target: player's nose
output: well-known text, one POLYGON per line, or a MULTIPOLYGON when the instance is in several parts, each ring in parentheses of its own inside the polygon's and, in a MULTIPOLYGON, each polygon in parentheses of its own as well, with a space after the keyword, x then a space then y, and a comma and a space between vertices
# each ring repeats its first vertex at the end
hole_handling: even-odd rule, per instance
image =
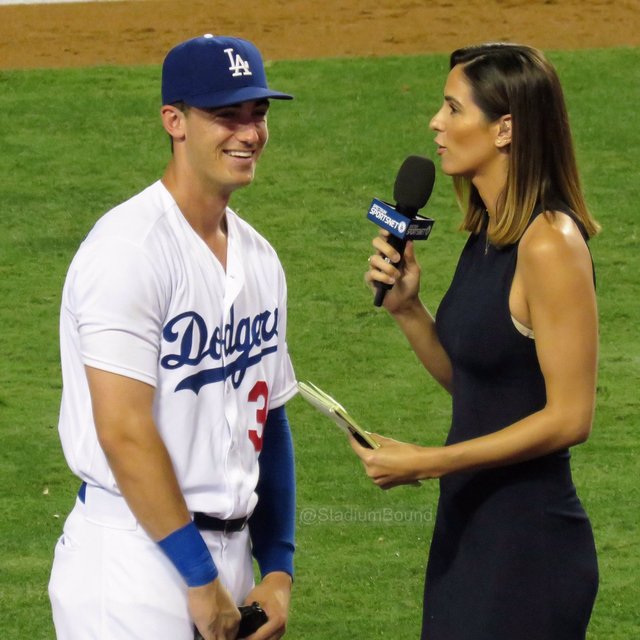
POLYGON ((259 143, 262 137, 258 124, 254 122, 246 122, 237 127, 236 133, 236 137, 245 144, 255 144, 259 143))

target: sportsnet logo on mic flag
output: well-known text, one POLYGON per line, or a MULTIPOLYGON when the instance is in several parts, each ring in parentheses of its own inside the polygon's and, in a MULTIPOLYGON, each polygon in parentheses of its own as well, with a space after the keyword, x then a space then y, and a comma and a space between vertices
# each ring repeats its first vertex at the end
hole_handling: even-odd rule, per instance
POLYGON ((430 233, 434 223, 433 219, 420 216, 413 218, 409 218, 401 214, 389 204, 374 198, 367 214, 367 218, 379 226, 400 239, 407 240, 426 240, 430 233))
POLYGON ((399 213, 392 206, 374 198, 368 212, 367 217, 376 224, 386 230, 400 239, 404 239, 411 220, 399 213))

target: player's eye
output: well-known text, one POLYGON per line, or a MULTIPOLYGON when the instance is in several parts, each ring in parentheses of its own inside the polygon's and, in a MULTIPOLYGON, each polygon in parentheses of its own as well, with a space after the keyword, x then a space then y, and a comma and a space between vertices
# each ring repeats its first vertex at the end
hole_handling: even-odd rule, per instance
POLYGON ((222 119, 232 119, 236 117, 236 111, 232 110, 217 110, 219 111, 215 111, 212 115, 213 115, 217 118, 222 119))

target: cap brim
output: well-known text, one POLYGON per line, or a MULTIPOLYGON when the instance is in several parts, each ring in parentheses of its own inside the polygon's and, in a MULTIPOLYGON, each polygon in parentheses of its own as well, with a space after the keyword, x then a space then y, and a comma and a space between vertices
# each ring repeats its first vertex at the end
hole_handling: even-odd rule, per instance
POLYGON ((254 100, 271 99, 291 100, 294 96, 264 88, 256 87, 245 87, 230 91, 216 92, 184 98, 184 102, 191 106, 203 108, 217 108, 254 100))

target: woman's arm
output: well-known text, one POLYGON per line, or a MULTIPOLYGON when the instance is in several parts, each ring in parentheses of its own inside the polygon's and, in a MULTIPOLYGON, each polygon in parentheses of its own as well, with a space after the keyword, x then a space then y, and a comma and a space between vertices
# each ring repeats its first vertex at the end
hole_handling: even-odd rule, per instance
POLYGON ((394 285, 384 298, 383 306, 392 316, 408 340, 412 348, 423 365, 436 381, 450 392, 452 374, 451 363, 437 336, 434 319, 428 310, 419 299, 420 267, 416 260, 412 241, 407 243, 401 264, 397 265, 401 255, 386 241, 387 233, 383 232, 372 241, 378 253, 369 258, 370 268, 364 279, 374 288, 376 282, 394 285), (391 261, 387 263, 385 256, 391 261))
POLYGON ((557 215, 552 219, 540 215, 524 236, 519 248, 517 275, 521 282, 531 325, 535 331, 536 349, 546 387, 547 401, 542 409, 495 433, 445 447, 428 448, 382 439, 382 447, 376 451, 364 450, 352 441, 352 446, 361 458, 371 478, 384 489, 420 479, 439 477, 457 471, 503 466, 541 456, 585 441, 589 436, 593 419, 596 383, 598 340, 597 312, 590 254, 578 230, 566 215, 557 215))

